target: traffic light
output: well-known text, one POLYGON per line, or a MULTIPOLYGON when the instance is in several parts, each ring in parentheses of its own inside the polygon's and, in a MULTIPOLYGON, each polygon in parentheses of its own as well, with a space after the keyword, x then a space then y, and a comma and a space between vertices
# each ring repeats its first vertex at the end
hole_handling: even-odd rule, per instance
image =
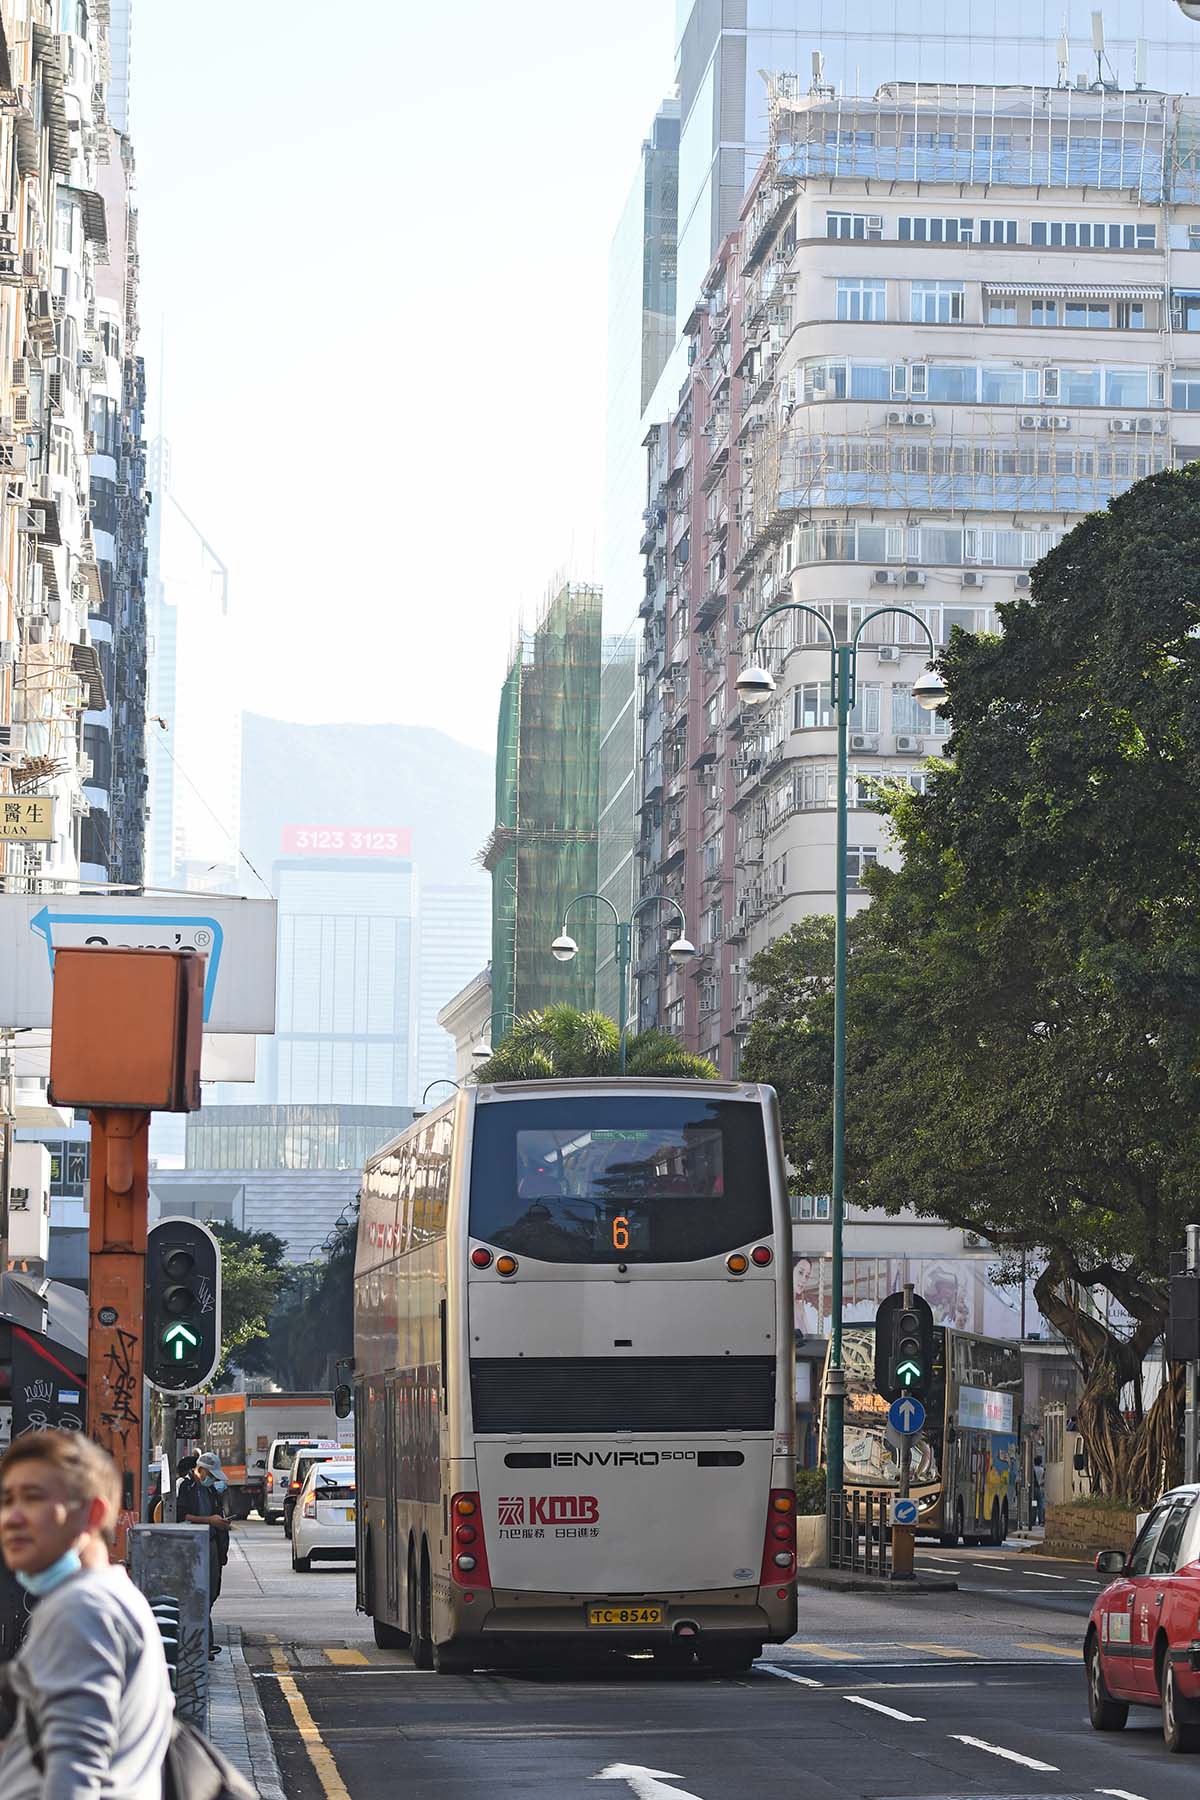
POLYGON ((147 1233, 145 1304, 145 1375, 150 1384, 169 1391, 186 1391, 199 1387, 211 1377, 220 1358, 220 1246, 207 1226, 193 1219, 169 1218, 158 1221, 147 1233))
POLYGON ((903 1294, 891 1294, 881 1303, 876 1316, 875 1349, 875 1383, 878 1394, 890 1401, 907 1395, 924 1400, 928 1396, 933 1374, 933 1317, 931 1308, 923 1298, 914 1295, 911 1306, 905 1306, 903 1294))

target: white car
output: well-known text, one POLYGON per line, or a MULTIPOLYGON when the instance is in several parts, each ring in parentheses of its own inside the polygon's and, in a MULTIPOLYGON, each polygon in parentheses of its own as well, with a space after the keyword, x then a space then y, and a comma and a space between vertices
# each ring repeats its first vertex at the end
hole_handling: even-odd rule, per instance
POLYGON ((300 1433, 293 1433, 274 1438, 270 1446, 266 1461, 264 1507, 263 1516, 268 1525, 283 1518, 293 1462, 299 1452, 324 1452, 332 1456, 343 1450, 336 1440, 317 1438, 300 1433))
POLYGON ((344 1460, 316 1462, 309 1470, 299 1496, 292 1522, 292 1567, 294 1572, 309 1572, 315 1558, 354 1560, 356 1552, 356 1496, 354 1463, 344 1460))

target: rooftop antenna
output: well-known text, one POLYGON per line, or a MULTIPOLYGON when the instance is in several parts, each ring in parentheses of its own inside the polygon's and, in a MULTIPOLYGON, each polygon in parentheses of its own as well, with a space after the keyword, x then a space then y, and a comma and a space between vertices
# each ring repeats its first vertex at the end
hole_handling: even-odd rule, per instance
POLYGON ((1092 45, 1096 60, 1096 75, 1095 86, 1102 88, 1115 85, 1115 79, 1107 84, 1104 77, 1103 66, 1106 60, 1103 13, 1097 9, 1091 12, 1092 45))
POLYGON ((1069 57, 1070 53, 1067 22, 1064 17, 1062 36, 1058 39, 1057 47, 1058 85, 1061 89, 1069 84, 1069 57))
POLYGON ((1139 38, 1135 41, 1134 64, 1134 77, 1136 90, 1141 91, 1145 85, 1146 79, 1147 53, 1147 39, 1139 38))

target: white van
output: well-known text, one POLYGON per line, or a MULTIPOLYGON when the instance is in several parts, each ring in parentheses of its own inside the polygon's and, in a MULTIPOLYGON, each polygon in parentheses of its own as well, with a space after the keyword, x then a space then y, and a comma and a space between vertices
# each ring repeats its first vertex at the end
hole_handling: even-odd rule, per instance
POLYGON ((335 1439, 309 1437, 303 1434, 287 1434, 274 1438, 268 1450, 266 1468, 266 1487, 263 1515, 268 1524, 282 1519, 292 1465, 297 1454, 302 1451, 311 1451, 336 1453, 341 1447, 335 1439))

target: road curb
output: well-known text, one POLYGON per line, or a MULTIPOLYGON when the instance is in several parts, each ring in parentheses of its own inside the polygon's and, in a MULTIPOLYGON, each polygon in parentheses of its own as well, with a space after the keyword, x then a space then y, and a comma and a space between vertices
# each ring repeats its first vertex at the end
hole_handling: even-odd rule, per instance
POLYGON ((920 1575, 911 1580, 894 1581, 885 1577, 870 1577, 858 1572, 835 1569, 809 1569, 797 1570, 796 1579, 798 1585, 834 1591, 904 1597, 916 1593, 942 1593, 958 1591, 957 1579, 920 1575))
MULTIPOLYGON (((225 1718, 219 1721, 210 1709, 210 1734, 217 1746, 252 1782, 261 1800, 287 1800, 265 1717, 250 1669, 243 1653, 241 1627, 230 1625, 227 1629, 228 1674, 236 1691, 228 1699, 240 1709, 242 1732, 238 1733, 228 1715, 229 1707, 224 1708, 225 1718), (244 1743, 237 1740, 244 1735, 244 1743)), ((210 1665, 210 1680, 213 1669, 219 1665, 210 1665)))

